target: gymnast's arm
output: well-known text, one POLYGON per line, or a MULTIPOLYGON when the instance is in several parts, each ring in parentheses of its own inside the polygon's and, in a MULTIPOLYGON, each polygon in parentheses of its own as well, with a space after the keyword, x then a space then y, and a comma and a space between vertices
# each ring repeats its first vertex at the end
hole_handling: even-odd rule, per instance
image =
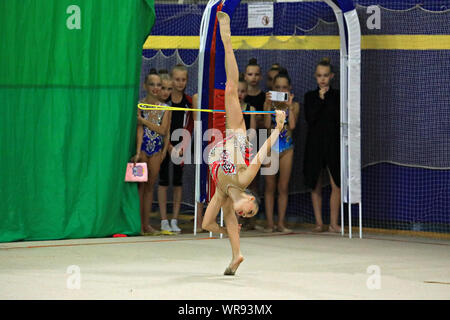
POLYGON ((278 128, 272 130, 271 135, 267 138, 265 142, 251 162, 247 169, 243 173, 238 176, 239 184, 243 186, 248 186, 253 180, 260 168, 262 163, 267 156, 269 151, 275 143, 277 141, 280 131, 278 128))
POLYGON ((281 130, 284 124, 285 119, 286 115, 284 111, 276 111, 276 117, 277 127, 273 129, 271 134, 260 149, 256 156, 253 159, 248 167, 243 173, 238 176, 239 184, 244 186, 248 186, 253 180, 261 166, 262 163, 267 156, 270 150, 276 142, 279 136, 281 130))
MULTIPOLYGON (((269 92, 266 93, 266 98, 264 104, 264 111, 271 111, 272 108, 271 93, 269 92)), ((264 127, 269 130, 270 130, 271 126, 272 116, 271 114, 266 114, 262 117, 264 117, 264 127)))
POLYGON ((146 126, 151 130, 161 135, 165 135, 167 131, 168 126, 171 126, 169 125, 167 120, 165 124, 164 122, 164 117, 166 116, 163 116, 163 119, 161 125, 157 125, 145 119, 139 114, 138 115, 138 123, 146 126))
POLYGON ((288 125, 290 130, 294 130, 296 126, 298 116, 300 111, 300 107, 299 103, 295 102, 292 101, 294 94, 290 95, 290 99, 288 105, 289 110, 289 114, 288 125))
MULTIPOLYGON (((138 160, 139 161, 142 143, 143 141, 143 134, 144 132, 143 127, 142 125, 138 123, 137 125, 136 136, 136 154, 132 159, 132 160, 135 164, 138 160)), ((140 111, 138 108, 137 114, 138 112, 138 117, 140 111)))
POLYGON ((228 197, 224 194, 222 192, 217 186, 215 193, 208 205, 204 216, 202 224, 202 228, 214 233, 218 233, 227 234, 227 231, 225 227, 221 227, 216 223, 216 218, 221 208, 225 203, 228 197))

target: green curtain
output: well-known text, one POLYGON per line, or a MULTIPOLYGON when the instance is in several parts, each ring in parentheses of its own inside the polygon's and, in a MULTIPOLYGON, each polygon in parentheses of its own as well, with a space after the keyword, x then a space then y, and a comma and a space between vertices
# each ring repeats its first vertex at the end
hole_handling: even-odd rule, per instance
POLYGON ((136 184, 124 182, 126 163, 135 152, 136 113, 142 52, 142 46, 154 23, 155 17, 153 0, 0 0, 0 238, 0 242, 23 240, 36 240, 111 236, 116 233, 138 234, 140 230, 139 200, 136 184))

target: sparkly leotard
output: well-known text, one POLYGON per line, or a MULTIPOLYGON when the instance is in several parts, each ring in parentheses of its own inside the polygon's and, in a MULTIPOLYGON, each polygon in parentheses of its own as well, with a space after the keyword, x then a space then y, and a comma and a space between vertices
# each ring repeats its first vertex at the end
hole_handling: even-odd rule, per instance
MULTIPOLYGON (((149 129, 146 125, 143 126, 144 130, 143 139, 141 147, 141 150, 145 152, 147 156, 151 156, 158 152, 162 150, 163 146, 163 137, 158 133, 154 131, 149 129)), ((160 125, 164 114, 164 110, 141 110, 141 116, 145 119, 157 125, 160 125)))
POLYGON ((211 176, 216 186, 220 188, 222 192, 228 195, 228 187, 233 186, 240 189, 237 178, 238 172, 247 168, 250 162, 250 158, 251 146, 247 139, 246 135, 237 133, 232 133, 223 140, 217 143, 211 150, 209 154, 208 160, 211 176))

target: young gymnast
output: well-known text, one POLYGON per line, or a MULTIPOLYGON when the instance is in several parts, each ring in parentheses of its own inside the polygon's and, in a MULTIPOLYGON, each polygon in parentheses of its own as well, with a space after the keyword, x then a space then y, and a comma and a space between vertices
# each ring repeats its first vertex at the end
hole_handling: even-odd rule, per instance
POLYGON ((279 63, 274 63, 269 70, 266 75, 266 85, 267 91, 273 90, 273 83, 275 78, 278 74, 281 67, 279 63))
MULTIPOLYGON (((139 186, 139 194, 141 201, 141 235, 153 234, 155 230, 150 224, 150 216, 153 199, 153 187, 156 181, 164 154, 164 136, 167 135, 170 125, 170 113, 163 110, 154 110, 146 111, 138 109, 137 114, 138 119, 136 155, 132 159, 133 162, 143 161, 147 163, 148 171, 148 181, 139 186)), ((159 101, 159 97, 162 85, 160 76, 153 68, 145 79, 144 86, 147 93, 145 98, 139 102, 144 103, 158 105, 165 105, 159 101)))
POLYGON ((323 224, 322 215, 322 179, 324 175, 328 175, 330 180, 332 190, 330 200, 330 223, 328 231, 337 233, 341 232, 341 228, 338 223, 341 193, 340 188, 340 91, 332 88, 330 84, 334 76, 333 69, 329 58, 324 58, 316 65, 315 76, 318 87, 317 89, 306 93, 304 105, 305 109, 305 117, 308 124, 308 130, 305 149, 304 166, 305 185, 312 189, 311 196, 316 222, 316 227, 312 230, 315 232, 323 232, 327 230, 323 224))
MULTIPOLYGON (((246 99, 248 95, 248 84, 246 80, 244 75, 240 75, 239 79, 238 90, 238 96, 242 112, 243 111, 256 111, 255 107, 246 102, 246 99)), ((254 129, 247 132, 248 138, 252 143, 256 143, 256 136, 257 134, 256 129, 257 129, 256 124, 256 114, 247 114, 243 115, 245 123, 247 129, 254 129)))
MULTIPOLYGON (((173 163, 171 155, 176 152, 182 157, 184 150, 175 148, 169 140, 168 153, 162 163, 159 178, 158 195, 158 199, 161 216, 161 231, 165 231, 182 232, 178 225, 178 218, 180 211, 182 198, 183 180, 183 164, 177 164, 173 163), (169 223, 167 212, 167 192, 170 183, 169 176, 170 165, 173 167, 172 183, 173 187, 173 216, 169 223)), ((173 85, 173 89, 170 96, 169 103, 172 107, 190 108, 192 105, 192 98, 185 93, 188 79, 188 71, 186 67, 182 65, 177 65, 172 68, 170 74, 173 85)), ((188 120, 188 112, 181 112, 177 111, 172 113, 170 129, 170 135, 173 135, 174 131, 178 129, 182 129, 186 127, 188 120)))
POLYGON ((256 60, 258 59, 252 58, 247 65, 245 71, 244 76, 246 81, 248 85, 248 93, 246 97, 245 102, 246 102, 255 107, 259 111, 263 110, 263 106, 265 98, 265 92, 261 90, 260 86, 261 76, 261 69, 256 60))
MULTIPOLYGON (((267 226, 264 230, 266 232, 271 232, 275 231, 274 226, 273 215, 276 189, 278 189, 278 224, 277 229, 281 232, 289 232, 293 231, 285 227, 284 223, 288 200, 288 189, 293 163, 294 148, 293 131, 295 129, 300 109, 299 103, 293 101, 294 95, 290 93, 292 89, 291 84, 291 80, 285 68, 280 68, 278 74, 274 77, 273 86, 273 90, 280 92, 285 92, 289 94, 289 100, 285 102, 279 102, 271 101, 271 95, 268 91, 264 107, 266 111, 275 110, 282 110, 286 112, 286 120, 278 140, 273 149, 273 150, 279 154, 279 176, 278 183, 276 174, 265 176, 265 203, 267 226)), ((275 118, 270 115, 265 115, 265 125, 268 129, 272 128, 276 125, 275 118)))
MULTIPOLYGON (((244 78, 248 85, 247 91, 247 95, 245 98, 245 102, 249 105, 254 107, 258 111, 262 111, 265 99, 266 93, 260 89, 260 82, 262 78, 261 73, 261 68, 258 63, 256 58, 251 58, 245 69, 244 78)), ((264 119, 262 115, 255 115, 257 129, 264 129, 264 119)))
POLYGON ((220 27, 220 32, 225 52, 225 69, 227 77, 225 92, 226 123, 227 135, 224 140, 217 143, 210 151, 208 161, 211 175, 216 186, 216 190, 206 210, 202 225, 203 229, 216 233, 221 233, 228 235, 232 250, 232 258, 231 262, 224 272, 225 275, 234 275, 240 264, 244 259, 240 250, 239 227, 236 215, 247 217, 253 217, 258 212, 258 205, 256 197, 247 191, 246 187, 252 182, 269 150, 277 140, 280 130, 283 126, 285 118, 285 113, 281 111, 276 111, 276 119, 277 125, 256 156, 250 161, 248 143, 245 124, 238 96, 239 71, 231 43, 230 18, 225 12, 218 12, 217 16, 220 27), (216 217, 222 207, 226 228, 220 227, 216 221, 216 217))

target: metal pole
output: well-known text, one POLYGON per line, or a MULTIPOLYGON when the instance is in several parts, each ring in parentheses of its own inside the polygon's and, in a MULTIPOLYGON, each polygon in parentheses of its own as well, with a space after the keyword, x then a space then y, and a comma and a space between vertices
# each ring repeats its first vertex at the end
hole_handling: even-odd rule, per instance
POLYGON ((359 234, 361 240, 362 238, 362 202, 360 202, 359 205, 359 234))
POLYGON ((352 213, 352 209, 351 196, 351 191, 349 197, 349 201, 348 208, 349 206, 348 218, 349 222, 348 220, 349 226, 349 239, 353 238, 352 237, 352 216, 351 218, 352 213))
MULTIPOLYGON (((204 56, 205 54, 207 26, 209 22, 211 12, 211 8, 214 1, 209 1, 202 16, 199 35, 200 37, 199 58, 198 73, 198 98, 197 103, 200 109, 202 105, 203 80, 204 64, 204 56)), ((195 165, 196 170, 195 175, 195 219, 194 234, 196 234, 197 208, 197 202, 200 198, 200 167, 202 152, 201 153, 202 145, 202 132, 201 119, 199 114, 197 119, 199 119, 198 126, 200 130, 196 131, 200 133, 196 136, 195 143, 194 147, 198 148, 193 150, 200 156, 200 160, 195 165)), ((212 232, 210 232, 210 237, 212 237, 212 232)))
MULTIPOLYGON (((341 236, 344 236, 344 213, 343 206, 344 208, 343 202, 341 199, 341 236)), ((342 189, 341 191, 341 198, 342 196, 342 189)))
MULTIPOLYGON (((349 204, 350 208, 349 213, 349 236, 351 239, 352 233, 352 224, 351 220, 352 214, 352 204, 359 204, 361 200, 361 128, 360 124, 361 120, 360 109, 360 89, 361 83, 360 79, 361 53, 361 29, 358 14, 354 8, 344 13, 347 26, 348 36, 348 81, 349 85, 348 92, 348 127, 349 145, 348 150, 349 172, 349 204)), ((361 207, 358 209, 361 211, 361 207)))
MULTIPOLYGON (((196 170, 195 173, 195 196, 194 203, 195 207, 194 228, 194 235, 196 235, 197 225, 198 217, 197 219, 198 211, 198 204, 200 197, 200 192, 201 194, 200 187, 201 184, 200 179, 200 166, 202 162, 201 152, 202 150, 202 125, 201 121, 194 121, 194 142, 195 142, 194 146, 195 162, 194 160, 196 170)), ((199 120, 201 116, 200 112, 196 112, 196 118, 199 120)), ((200 99, 200 95, 198 93, 198 100, 200 99)))
POLYGON ((340 39, 340 115, 340 136, 341 134, 340 143, 340 151, 341 163, 340 167, 341 179, 341 204, 341 235, 344 236, 344 204, 347 200, 348 172, 347 166, 348 166, 347 148, 348 128, 347 96, 348 86, 348 62, 347 45, 345 27, 342 9, 331 0, 324 0, 333 10, 338 24, 340 39))
POLYGON ((197 206, 197 202, 195 202, 194 206, 195 204, 194 215, 195 213, 194 222, 194 237, 197 233, 197 212, 198 214, 197 209, 198 211, 197 206))

